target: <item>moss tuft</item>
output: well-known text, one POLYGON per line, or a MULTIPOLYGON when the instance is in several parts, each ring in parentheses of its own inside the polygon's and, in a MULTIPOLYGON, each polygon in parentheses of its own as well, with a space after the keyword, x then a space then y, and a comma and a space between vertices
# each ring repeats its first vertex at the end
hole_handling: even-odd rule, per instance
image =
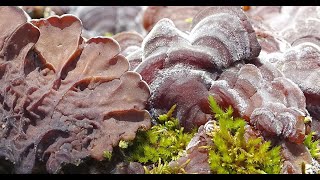
POLYGON ((267 173, 276 174, 280 173, 281 165, 280 146, 272 147, 270 141, 263 142, 262 138, 250 138, 246 141, 244 136, 246 121, 240 118, 235 118, 232 116, 233 110, 231 106, 225 111, 220 108, 212 96, 209 96, 208 100, 209 100, 210 107, 217 122, 218 126, 215 126, 211 133, 213 144, 213 146, 206 146, 209 150, 209 162, 212 173, 225 174, 263 174, 267 173))
POLYGON ((157 120, 157 124, 153 126, 147 131, 141 131, 137 133, 137 136, 134 141, 132 141, 127 149, 123 149, 129 161, 134 161, 139 162, 146 165, 151 164, 158 163, 159 168, 165 165, 169 162, 177 159, 183 154, 185 150, 187 145, 193 136, 196 131, 189 133, 184 131, 184 128, 180 126, 178 118, 171 117, 175 109, 176 105, 174 105, 167 113, 159 116, 157 120), (164 164, 159 163, 163 162, 164 164))
POLYGON ((320 149, 318 149, 319 140, 314 141, 313 138, 313 137, 315 134, 315 132, 310 132, 312 133, 309 133, 306 137, 304 141, 304 145, 308 148, 312 157, 317 159, 319 157, 319 153, 320 149))
POLYGON ((110 151, 105 150, 103 153, 103 157, 107 160, 110 161, 112 157, 112 152, 110 151))

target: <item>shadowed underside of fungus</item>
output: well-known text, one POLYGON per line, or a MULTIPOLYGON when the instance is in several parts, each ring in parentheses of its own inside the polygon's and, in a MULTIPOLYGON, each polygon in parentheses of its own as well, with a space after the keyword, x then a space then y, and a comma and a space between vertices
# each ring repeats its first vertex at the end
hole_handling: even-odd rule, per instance
POLYGON ((81 35, 82 25, 79 19, 72 15, 54 16, 44 19, 27 21, 27 15, 17 7, 0 7, 0 14, 0 73, 0 157, 13 162, 16 173, 30 173, 41 164, 45 164, 48 173, 57 173, 66 164, 80 165, 82 159, 89 157, 98 160, 103 160, 103 151, 107 150, 111 152, 121 139, 126 140, 131 140, 135 138, 135 134, 138 129, 147 129, 151 126, 149 113, 144 109, 146 102, 150 95, 148 86, 137 73, 128 71, 129 64, 125 57, 120 54, 120 46, 116 41, 110 38, 94 38, 84 41, 81 35))
POLYGON ((238 61, 245 60, 250 60, 259 55, 260 50, 260 46, 257 41, 254 31, 244 13, 242 12, 241 7, 210 7, 200 12, 197 16, 193 18, 192 30, 187 34, 178 29, 170 19, 163 19, 158 22, 144 40, 142 44, 143 55, 142 56, 142 63, 135 69, 150 86, 152 95, 149 101, 149 107, 154 114, 161 114, 168 110, 173 104, 177 104, 177 117, 185 128, 189 130, 196 126, 203 125, 208 119, 209 110, 207 102, 208 92, 213 82, 223 70, 238 61))

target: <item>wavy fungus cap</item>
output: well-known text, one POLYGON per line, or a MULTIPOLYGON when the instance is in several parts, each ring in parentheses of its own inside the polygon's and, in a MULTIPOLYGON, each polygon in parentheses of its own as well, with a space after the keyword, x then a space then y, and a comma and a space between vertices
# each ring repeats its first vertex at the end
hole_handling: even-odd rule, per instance
POLYGON ((312 42, 303 42, 292 47, 288 49, 282 53, 273 53, 268 55, 264 57, 265 60, 271 62, 283 73, 285 77, 291 80, 298 85, 304 94, 306 101, 307 108, 309 112, 313 119, 311 123, 311 130, 320 133, 320 108, 319 104, 320 100, 320 86, 319 82, 320 76, 319 72, 320 68, 320 47, 312 42))
POLYGON ((134 71, 140 73, 144 80, 150 85, 151 91, 151 97, 149 101, 149 107, 152 113, 157 114, 166 112, 172 105, 177 104, 177 116, 183 126, 188 130, 192 129, 195 126, 203 125, 208 119, 210 112, 209 107, 207 102, 208 92, 213 82, 218 76, 225 69, 240 61, 249 61, 258 56, 261 49, 254 32, 249 22, 240 7, 212 7, 204 9, 193 18, 193 27, 189 34, 183 32, 176 27, 172 20, 165 18, 159 21, 145 38, 142 44, 142 61, 134 71))
POLYGON ((13 163, 17 173, 29 173, 42 164, 46 164, 46 170, 50 173, 57 173, 66 164, 72 164, 79 165, 84 158, 89 157, 98 160, 102 160, 104 151, 112 151, 120 140, 133 140, 138 129, 147 129, 151 127, 150 114, 144 109, 151 92, 148 86, 137 73, 128 71, 129 64, 125 57, 120 54, 120 46, 113 38, 94 38, 84 41, 81 35, 82 25, 79 19, 71 15, 53 16, 46 19, 34 20, 28 23, 24 12, 14 7, 0 7, 0 14, 1 33, 0 80, 0 157, 7 159, 13 163), (16 19, 8 21, 8 17, 16 19))
POLYGON ((121 48, 121 54, 125 56, 128 60, 130 65, 129 70, 133 70, 141 63, 142 59, 142 50, 141 46, 143 41, 143 36, 136 32, 126 31, 127 32, 122 32, 115 35, 113 37, 119 44, 121 48))
POLYGON ((210 93, 215 97, 219 103, 225 106, 230 105, 236 110, 239 115, 247 120, 252 125, 263 132, 265 136, 288 138, 289 141, 301 144, 304 139, 305 131, 304 118, 307 114, 305 98, 303 93, 295 83, 283 76, 283 74, 270 64, 263 64, 259 67, 252 64, 247 64, 239 68, 234 68, 224 72, 217 81, 214 82, 210 89, 210 93))
POLYGON ((143 15, 143 25, 146 31, 151 31, 155 24, 160 20, 164 18, 167 18, 172 20, 177 28, 183 31, 190 31, 192 22, 193 21, 193 17, 202 10, 208 6, 148 6, 145 11, 143 15))

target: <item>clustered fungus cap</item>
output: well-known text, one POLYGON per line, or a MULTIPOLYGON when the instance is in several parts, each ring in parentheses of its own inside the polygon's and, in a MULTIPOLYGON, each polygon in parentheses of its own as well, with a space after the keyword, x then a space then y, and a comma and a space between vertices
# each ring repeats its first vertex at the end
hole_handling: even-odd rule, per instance
POLYGON ((177 104, 177 116, 181 123, 187 130, 191 130, 193 127, 203 125, 208 119, 208 115, 209 111, 207 101, 209 90, 213 82, 223 70, 238 61, 245 60, 249 61, 259 55, 260 47, 250 24, 240 7, 209 7, 198 13, 194 19, 190 33, 188 34, 178 29, 170 19, 164 18, 157 23, 143 41, 142 46, 143 53, 142 62, 134 71, 140 73, 144 80, 150 85, 151 91, 151 97, 149 103, 152 112, 158 114, 170 108, 173 104, 177 104))

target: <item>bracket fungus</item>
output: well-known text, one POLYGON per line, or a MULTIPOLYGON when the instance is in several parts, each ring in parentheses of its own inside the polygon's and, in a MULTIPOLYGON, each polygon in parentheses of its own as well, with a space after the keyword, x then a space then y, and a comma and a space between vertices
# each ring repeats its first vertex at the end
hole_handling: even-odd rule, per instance
POLYGON ((285 77, 291 80, 296 84, 297 84, 304 94, 306 101, 306 105, 309 112, 313 119, 311 123, 311 129, 319 133, 320 131, 320 108, 319 104, 320 96, 319 82, 320 74, 319 76, 320 60, 320 49, 318 45, 311 42, 305 42, 292 47, 287 49, 282 53, 272 53, 267 56, 264 56, 264 60, 271 62, 275 66, 283 73, 285 77))
MULTIPOLYGON (((0 13, 0 171, 15 173, 67 173, 87 171, 91 173, 236 173, 316 173, 319 169, 320 107, 320 68, 320 8, 315 6, 293 7, 251 7, 163 6, 104 7, 96 6, 83 7, 65 6, 32 6, 10 7, 2 6, 0 13), (153 159, 150 163, 145 159, 139 163, 126 159, 125 149, 132 152, 132 145, 146 149, 142 142, 135 143, 137 131, 151 129, 160 123, 151 117, 170 117, 166 113, 172 107, 176 108, 169 113, 175 118, 174 125, 180 124, 180 132, 189 133, 198 130, 189 143, 175 158, 167 156, 171 151, 158 161, 154 153, 150 153, 153 159), (242 155, 238 145, 243 145, 246 140, 250 146, 248 153, 242 155), (251 162, 269 165, 267 169, 252 169, 251 162), (273 149, 273 155, 266 155, 269 149, 273 149), (235 167, 240 166, 230 171, 224 167, 235 167), (250 169, 241 168, 244 163, 250 169), (228 132, 232 140, 218 137, 229 137, 228 132), (258 155, 254 155, 253 150, 257 150, 258 155), (229 159, 241 159, 237 162, 229 159)), ((155 148, 151 152, 162 152, 155 148)))
POLYGON ((264 135, 274 137, 274 136, 287 138, 292 142, 301 144, 304 139, 305 131, 304 118, 307 114, 305 98, 302 92, 297 85, 290 80, 284 77, 283 74, 270 64, 264 64, 259 67, 252 64, 246 64, 241 67, 229 69, 222 74, 219 80, 215 81, 211 87, 210 92, 220 104, 224 106, 231 105, 239 115, 251 123, 256 128, 263 132, 264 135))
POLYGON ((193 127, 203 125, 208 119, 209 112, 207 101, 208 93, 213 81, 217 78, 219 73, 237 61, 246 60, 251 60, 259 55, 260 48, 253 29, 240 7, 210 7, 200 12, 194 19, 190 34, 185 33, 178 29, 170 19, 165 18, 159 21, 145 38, 142 44, 142 61, 134 71, 140 73, 144 80, 150 85, 151 91, 151 97, 149 101, 149 107, 152 113, 158 114, 162 114, 174 104, 177 104, 177 117, 181 123, 187 130, 191 130, 193 127))

